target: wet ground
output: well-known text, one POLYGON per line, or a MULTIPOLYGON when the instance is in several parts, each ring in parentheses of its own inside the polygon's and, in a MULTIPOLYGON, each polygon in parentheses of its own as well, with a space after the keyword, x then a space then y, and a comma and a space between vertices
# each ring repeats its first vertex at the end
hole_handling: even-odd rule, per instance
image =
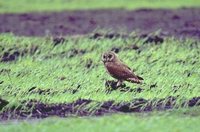
POLYGON ((124 32, 129 33, 135 31, 144 34, 154 32, 160 29, 161 33, 159 34, 166 36, 173 36, 184 37, 186 36, 191 37, 200 38, 200 9, 196 8, 183 8, 181 9, 170 10, 164 9, 155 10, 151 9, 144 9, 129 11, 121 9, 105 10, 92 10, 76 11, 72 11, 37 13, 11 14, 0 14, 0 32, 3 33, 11 32, 16 35, 23 36, 40 36, 51 35, 55 36, 64 35, 68 35, 87 34, 93 32, 99 29, 102 30, 102 29, 107 30, 109 29, 114 32, 124 32))
MULTIPOLYGON (((0 120, 16 119, 37 118, 45 118, 51 116, 65 117, 74 116, 99 116, 104 115, 110 113, 123 112, 121 113, 140 112, 149 112, 153 110, 166 110, 174 108, 176 108, 176 97, 170 97, 161 99, 146 100, 142 98, 138 99, 134 99, 133 101, 129 102, 116 103, 113 101, 100 102, 96 102, 91 100, 80 99, 71 103, 55 104, 46 104, 36 101, 34 101, 24 102, 23 106, 22 106, 5 111, 2 113, 0 113, 0 120), (95 102, 97 105, 95 106, 97 106, 95 110, 93 110, 89 109, 88 104, 93 103, 95 102)), ((182 105, 182 106, 186 106, 191 107, 200 105, 200 97, 195 97, 193 98, 185 101, 182 105)))

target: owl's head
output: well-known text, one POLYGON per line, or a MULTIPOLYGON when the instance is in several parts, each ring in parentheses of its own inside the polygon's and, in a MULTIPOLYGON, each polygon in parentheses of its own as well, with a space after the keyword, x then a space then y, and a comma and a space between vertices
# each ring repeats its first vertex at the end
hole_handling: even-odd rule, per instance
POLYGON ((113 62, 117 60, 117 54, 115 52, 111 51, 107 52, 106 52, 102 54, 102 60, 104 63, 109 62, 113 62))

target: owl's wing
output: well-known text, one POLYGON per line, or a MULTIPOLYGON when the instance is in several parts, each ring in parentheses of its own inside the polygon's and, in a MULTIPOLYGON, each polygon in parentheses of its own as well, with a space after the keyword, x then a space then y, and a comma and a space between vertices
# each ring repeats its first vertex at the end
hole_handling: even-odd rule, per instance
POLYGON ((111 76, 115 77, 114 78, 128 81, 136 83, 140 83, 141 81, 140 82, 141 78, 140 80, 141 77, 136 76, 129 67, 121 62, 118 62, 114 63, 108 63, 107 62, 106 67, 111 76))
POLYGON ((132 73, 132 69, 123 63, 122 62, 123 67, 127 69, 125 70, 130 70, 132 73))
POLYGON ((118 76, 120 77, 118 78, 123 78, 123 79, 135 77, 137 78, 137 76, 132 72, 131 68, 130 68, 126 65, 122 63, 114 63, 116 64, 112 65, 113 70, 116 71, 113 73, 117 75, 118 76))
POLYGON ((130 72, 134 75, 140 80, 145 80, 143 78, 134 74, 134 70, 133 70, 129 67, 123 63, 122 62, 123 67, 128 68, 126 69, 130 70, 130 72))
POLYGON ((131 68, 124 64, 122 64, 123 66, 122 65, 123 73, 126 74, 126 77, 133 77, 137 78, 137 77, 133 72, 131 69, 131 68))
POLYGON ((144 80, 142 77, 135 75, 133 71, 132 72, 131 68, 126 65, 122 63, 123 67, 123 71, 125 75, 126 80, 125 78, 125 80, 136 83, 141 83, 141 80, 144 80))

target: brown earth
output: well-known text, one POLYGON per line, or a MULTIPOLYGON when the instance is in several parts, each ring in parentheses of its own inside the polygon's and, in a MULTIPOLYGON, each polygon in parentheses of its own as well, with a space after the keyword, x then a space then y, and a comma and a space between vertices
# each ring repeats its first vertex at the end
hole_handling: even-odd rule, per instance
POLYGON ((187 37, 185 36, 191 37, 200 38, 200 8, 182 8, 173 10, 165 9, 158 9, 156 10, 150 9, 130 10, 130 11, 122 9, 95 10, 64 11, 62 12, 47 12, 35 13, 13 14, 0 14, 0 33, 6 33, 11 32, 16 35, 23 36, 40 36, 51 35, 55 36, 64 35, 68 35, 87 34, 93 32, 97 29, 102 29, 106 30, 110 29, 112 31, 116 33, 124 32, 129 33, 137 30, 139 32, 143 34, 149 33, 157 31, 161 28, 161 35, 170 36, 187 37))
MULTIPOLYGON (((45 104, 37 101, 33 101, 25 102, 20 106, 16 108, 12 108, 8 110, 1 113, 0 114, 0 120, 16 119, 37 118, 44 118, 52 116, 64 117, 75 116, 99 116, 104 115, 110 113, 114 113, 119 112, 123 113, 138 112, 149 112, 153 110, 166 110, 174 108, 177 108, 176 103, 176 97, 170 97, 166 98, 160 99, 147 100, 142 98, 136 99, 130 102, 126 102, 116 103, 114 101, 98 102, 90 100, 82 99, 80 99, 71 103, 53 104, 45 104), (96 109, 94 110, 89 109, 88 104, 93 103, 91 102, 95 102, 98 104, 96 109)), ((185 106, 190 107, 199 106, 200 104, 200 97, 194 97, 194 98, 187 100, 185 100, 182 104, 182 106, 187 107, 185 106)), ((5 103, 4 106, 6 105, 5 103)))

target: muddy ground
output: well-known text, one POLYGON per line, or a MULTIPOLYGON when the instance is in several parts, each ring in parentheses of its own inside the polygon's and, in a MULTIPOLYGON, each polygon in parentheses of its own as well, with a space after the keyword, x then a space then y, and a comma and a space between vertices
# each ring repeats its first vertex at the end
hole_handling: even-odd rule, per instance
POLYGON ((15 14, 0 14, 0 33, 6 33, 11 32, 16 35, 23 36, 40 36, 51 35, 55 36, 64 35, 68 35, 87 34, 93 32, 97 29, 103 29, 107 30, 109 29, 114 32, 124 32, 129 33, 135 31, 142 33, 149 33, 154 32, 161 29, 161 35, 170 36, 186 37, 185 36, 191 37, 200 38, 200 8, 183 8, 181 9, 170 10, 164 9, 159 9, 155 10, 151 9, 144 9, 129 11, 122 9, 94 10, 74 11, 52 12, 33 13, 15 14))
MULTIPOLYGON (((133 101, 129 102, 115 103, 115 101, 97 102, 92 100, 80 99, 71 103, 55 104, 46 104, 36 101, 34 101, 24 102, 23 106, 20 106, 16 108, 12 108, 8 110, 1 113, 0 114, 0 120, 16 119, 37 118, 45 118, 51 116, 65 117, 74 116, 99 116, 104 115, 110 113, 123 112, 121 113, 140 112, 149 112, 153 110, 166 110, 174 108, 176 108, 176 97, 168 97, 166 98, 160 99, 146 100, 141 98, 139 99, 134 99, 133 101), (88 104, 93 103, 91 102, 95 102, 98 104, 96 109, 94 110, 89 109, 88 104)), ((194 97, 194 98, 184 101, 183 105, 181 106, 186 106, 191 107, 200 105, 200 97, 194 97)))

